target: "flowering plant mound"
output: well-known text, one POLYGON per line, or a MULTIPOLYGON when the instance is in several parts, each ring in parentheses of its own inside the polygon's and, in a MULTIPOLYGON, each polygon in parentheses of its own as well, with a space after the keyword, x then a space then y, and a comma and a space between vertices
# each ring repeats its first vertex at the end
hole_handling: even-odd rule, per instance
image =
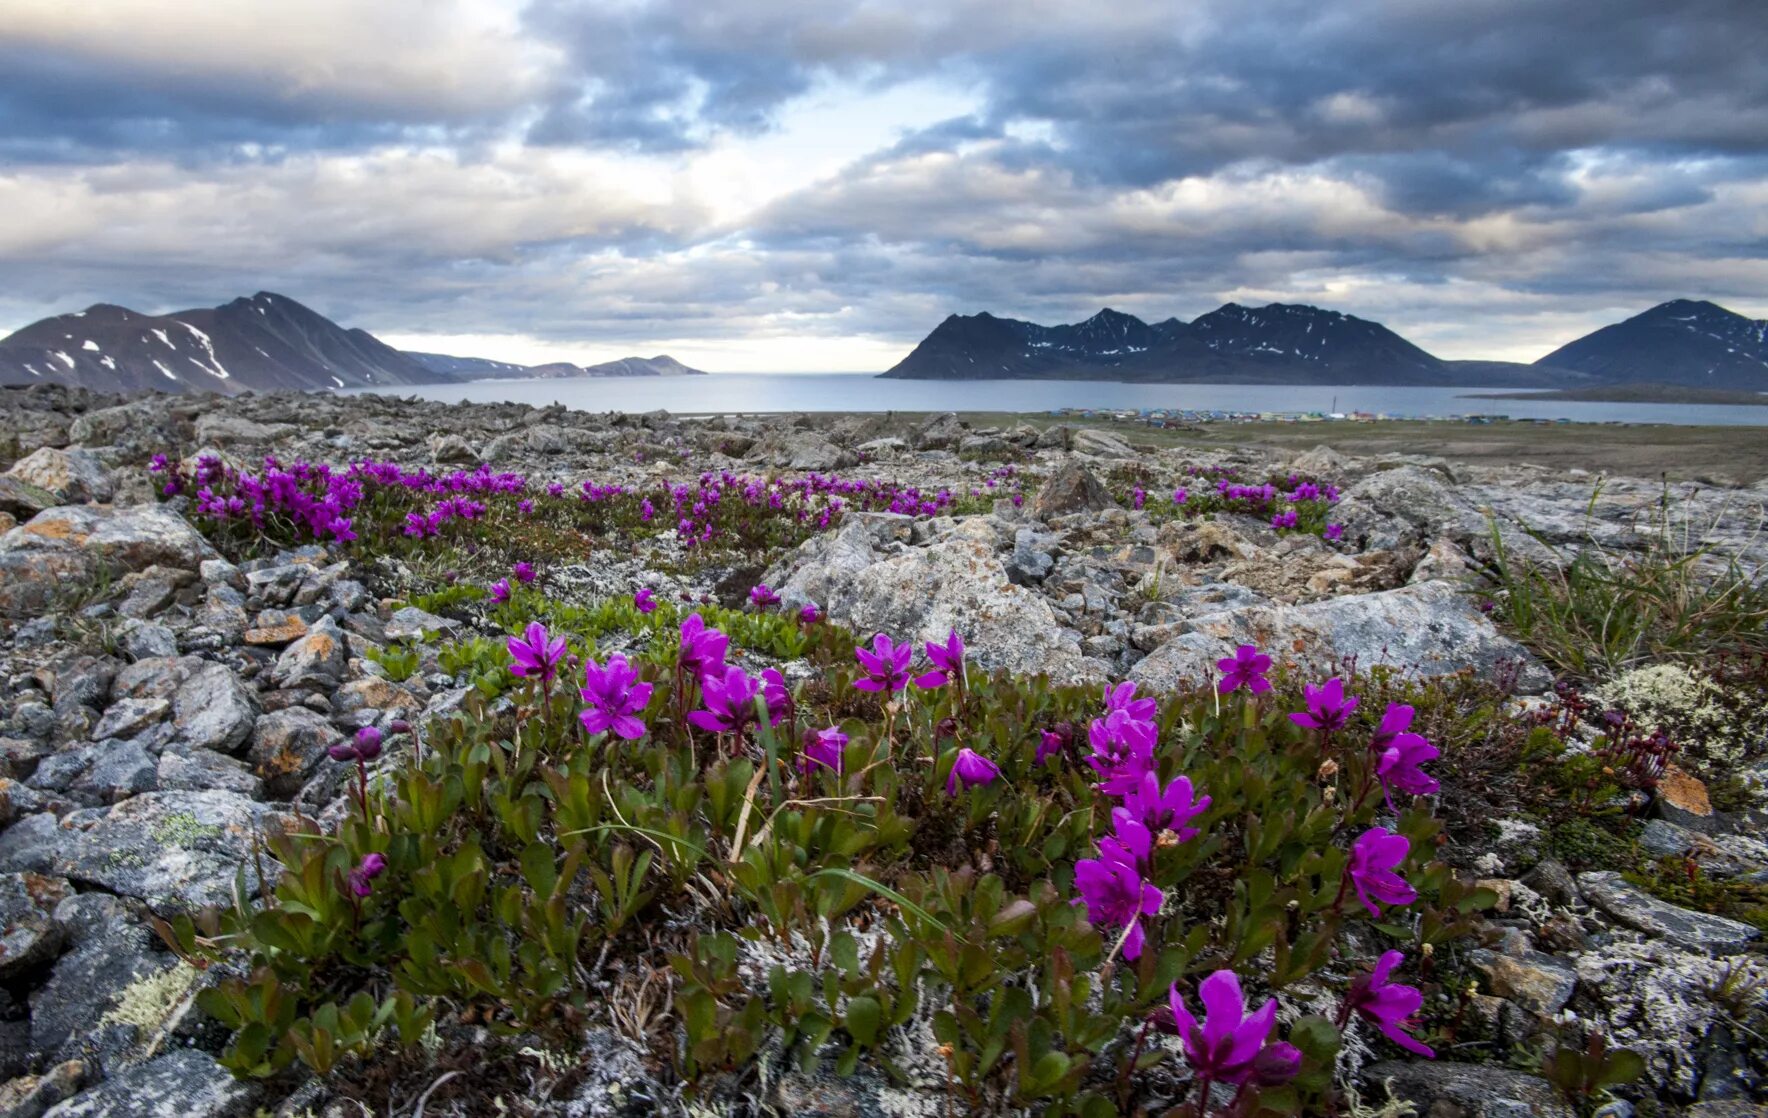
MULTIPOLYGON (((366 537, 384 551, 442 545, 488 547, 514 541, 527 549, 509 573, 518 584, 533 582, 533 558, 551 555, 579 556, 588 548, 671 533, 689 552, 764 554, 791 547, 837 523, 846 510, 930 516, 981 509, 996 493, 1002 480, 992 472, 968 496, 947 488, 930 489, 885 479, 848 477, 812 472, 796 478, 705 472, 685 481, 660 481, 645 489, 587 480, 575 486, 535 483, 522 474, 488 467, 439 474, 387 462, 365 461, 343 466, 265 459, 255 473, 207 455, 185 463, 159 453, 149 466, 164 497, 188 497, 196 523, 223 545, 242 554, 265 541, 279 545, 313 541, 347 543, 366 537)), ((756 605, 771 604, 764 589, 756 605)))
POLYGON ((1296 532, 1318 535, 1332 542, 1341 538, 1344 526, 1331 522, 1332 511, 1341 498, 1337 486, 1300 474, 1273 475, 1255 484, 1242 480, 1236 466, 1188 466, 1184 476, 1175 484, 1160 483, 1146 467, 1136 466, 1114 472, 1113 481, 1125 494, 1119 500, 1133 509, 1146 510, 1153 519, 1198 518, 1222 512, 1244 514, 1267 522, 1281 534, 1296 532))
POLYGON ((443 1043, 468 1019, 517 1044, 569 1047, 585 1019, 644 982, 667 982, 669 1008, 625 1026, 691 1092, 771 1050, 845 1073, 867 1060, 891 1075, 920 1035, 966 1111, 1019 1107, 1093 1116, 1179 1104, 1198 1114, 1315 1114, 1344 1104, 1334 1070, 1342 1031, 1422 1053, 1417 1014, 1430 981, 1391 952, 1359 962, 1357 945, 1384 938, 1415 959, 1466 934, 1470 913, 1491 900, 1430 859, 1437 828, 1427 802, 1381 771, 1400 717, 1340 698, 1331 729, 1292 720, 1307 698, 1284 676, 1267 680, 1255 653, 1232 661, 1243 685, 1225 694, 1212 683, 1166 698, 991 675, 968 665, 960 633, 930 643, 880 633, 865 643, 819 622, 799 650, 811 671, 754 670, 754 650, 801 621, 766 611, 644 612, 624 596, 591 611, 557 606, 517 583, 506 643, 485 642, 455 667, 501 671, 500 706, 481 693, 416 735, 339 743, 358 788, 335 835, 309 821, 265 844, 280 873, 262 905, 177 919, 163 931, 195 963, 230 965, 201 1001, 234 1035, 222 1061, 240 1075, 270 1076, 298 1061, 321 1074, 348 1074, 385 1047, 443 1043), (622 655, 597 651, 610 617, 631 637, 622 655), (1339 1008, 1277 1019, 1279 1007, 1318 1010, 1325 990, 1339 1008), (1177 1048, 1149 1037, 1176 1031, 1177 1048))

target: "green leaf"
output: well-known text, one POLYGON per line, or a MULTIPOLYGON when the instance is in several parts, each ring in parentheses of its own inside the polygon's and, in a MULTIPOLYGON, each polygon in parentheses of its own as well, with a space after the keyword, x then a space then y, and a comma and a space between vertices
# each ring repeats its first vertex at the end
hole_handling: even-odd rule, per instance
POLYGON ((869 1047, 876 1043, 880 1028, 882 1016, 881 1006, 875 998, 867 995, 860 995, 849 999, 845 1008, 843 1019, 844 1026, 859 1044, 869 1047))

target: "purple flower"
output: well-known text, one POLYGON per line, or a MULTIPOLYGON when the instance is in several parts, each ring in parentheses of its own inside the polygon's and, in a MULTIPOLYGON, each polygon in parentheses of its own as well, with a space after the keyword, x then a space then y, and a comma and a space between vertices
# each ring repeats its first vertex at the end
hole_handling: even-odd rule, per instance
POLYGON ((1417 899, 1416 891, 1394 870, 1407 858, 1410 844, 1405 836, 1375 826, 1355 840, 1346 870, 1361 902, 1374 918, 1381 915, 1379 904, 1408 905, 1417 899))
POLYGON ((913 680, 917 686, 924 689, 937 688, 952 679, 964 680, 965 644, 953 628, 944 644, 929 641, 926 645, 926 653, 935 670, 920 675, 913 680))
POLYGON ((1035 763, 1039 765, 1046 764, 1051 758, 1061 754, 1067 743, 1067 739, 1061 734, 1051 730, 1044 730, 1041 734, 1041 739, 1035 753, 1035 763))
POLYGON ((769 726, 777 726, 793 709, 793 699, 782 674, 777 669, 769 668, 762 671, 762 697, 768 712, 769 726))
POLYGON ((1377 760, 1376 771, 1381 781, 1389 809, 1394 810, 1392 794, 1395 789, 1413 795, 1429 795, 1439 791, 1440 785, 1438 781, 1421 770, 1419 766, 1440 756, 1439 750, 1420 734, 1402 733, 1393 739, 1377 760))
POLYGON ((966 787, 989 784, 1000 776, 1001 770, 995 763, 965 746, 960 749, 948 776, 946 787, 948 796, 957 796, 957 782, 962 781, 966 787))
POLYGON ((1139 784, 1144 776, 1153 770, 1157 730, 1152 724, 1134 719, 1121 710, 1092 721, 1089 727, 1089 744, 1094 752, 1084 759, 1102 779, 1096 788, 1107 795, 1122 796, 1139 784))
POLYGON ((1080 860, 1076 863, 1074 881, 1080 897, 1075 903, 1085 903, 1088 922, 1097 927, 1127 927, 1123 949, 1124 958, 1132 961, 1140 957, 1146 938, 1139 917, 1158 913, 1165 898, 1157 887, 1144 881, 1133 859, 1124 857, 1121 846, 1101 843, 1101 858, 1080 860))
POLYGON ((1171 831, 1180 842, 1196 837, 1200 832, 1187 824, 1193 819, 1207 811, 1213 801, 1210 796, 1196 797, 1193 785, 1187 777, 1179 776, 1168 782, 1163 790, 1155 773, 1149 770, 1124 796, 1122 806, 1114 809, 1112 814, 1122 811, 1154 831, 1171 831))
POLYGON ((565 637, 551 637, 544 624, 530 621, 523 636, 509 638, 507 648, 512 660, 511 673, 519 677, 538 676, 543 686, 550 685, 558 666, 564 659, 567 648, 565 637))
POLYGON ((1388 982, 1388 976, 1405 958, 1400 950, 1390 950, 1380 957, 1371 973, 1355 979, 1346 993, 1345 1013, 1354 1011, 1361 1014, 1375 1024, 1384 1035, 1403 1048, 1427 1058, 1435 1058, 1433 1050, 1404 1031, 1422 1004, 1423 994, 1412 986, 1388 982))
POLYGON ((1142 867, 1150 864, 1154 843, 1153 834, 1149 828, 1122 807, 1113 808, 1111 815, 1113 834, 1099 839, 1101 852, 1120 860, 1129 860, 1142 867))
POLYGON ((868 676, 854 683, 856 689, 871 692, 895 692, 905 689, 909 680, 908 670, 913 654, 913 645, 909 643, 895 644, 886 634, 876 633, 873 640, 873 652, 867 652, 862 646, 855 649, 855 657, 868 676))
POLYGON ((657 604, 654 599, 652 590, 648 587, 643 587, 634 593, 632 600, 634 605, 641 614, 649 614, 657 608, 657 604))
POLYGON ((490 588, 490 600, 494 603, 499 604, 507 602, 510 598, 511 592, 511 587, 507 578, 496 581, 490 588))
POLYGON ((1216 970, 1199 984, 1198 993, 1206 1014, 1201 1026, 1191 1014, 1175 983, 1169 991, 1169 1005, 1188 1063, 1199 1076, 1213 1082, 1274 1086, 1288 1081, 1300 1070, 1301 1053, 1285 1042, 1269 1043, 1277 1008, 1276 999, 1269 999, 1258 1011, 1248 1014, 1238 978, 1232 970, 1216 970))
POLYGON ((817 622, 822 616, 819 608, 815 602, 808 602, 799 609, 799 618, 802 623, 809 624, 817 622))
POLYGON ((614 654, 604 667, 592 659, 585 662, 585 687, 579 692, 588 707, 578 716, 586 731, 592 734, 610 732, 623 740, 636 740, 645 735, 646 727, 640 718, 654 689, 654 684, 637 682, 638 673, 622 655, 614 654))
POLYGON ((728 646, 728 637, 720 631, 707 627, 699 613, 693 613, 680 625, 680 650, 678 656, 678 669, 692 676, 722 676, 724 669, 724 659, 728 646))
POLYGON ((366 726, 358 730, 352 739, 332 745, 328 749, 329 756, 338 761, 360 761, 365 763, 378 757, 382 751, 383 737, 380 730, 372 726, 366 726))
POLYGON ((780 603, 780 597, 765 583, 761 583, 752 588, 749 596, 751 604, 758 608, 763 608, 780 603))
POLYGON ((534 510, 534 504, 532 499, 523 499, 518 502, 518 511, 525 516, 531 516, 534 510))
POLYGON ((1304 687, 1308 711, 1289 714, 1291 721, 1300 726, 1326 732, 1342 729, 1359 703, 1359 698, 1344 696, 1342 680, 1335 677, 1319 687, 1309 684, 1304 687))
POLYGON ((1140 510, 1144 507, 1146 496, 1146 491, 1142 488, 1138 486, 1133 489, 1132 494, 1132 505, 1134 509, 1140 510))
POLYGON ((1344 525, 1339 523, 1332 523, 1325 526, 1322 534, 1324 539, 1331 541, 1337 541, 1342 538, 1344 530, 1344 525))
POLYGON ((1403 704, 1389 703, 1371 739, 1370 747, 1373 752, 1379 753, 1392 745, 1399 736, 1408 730, 1416 712, 1413 707, 1403 704))
POLYGON ((835 726, 806 732, 803 747, 803 756, 798 763, 800 771, 808 775, 818 764, 839 773, 843 770, 843 753, 849 738, 835 726))
POLYGON ((1293 509, 1289 509, 1271 516, 1271 524, 1274 529, 1282 529, 1293 528, 1297 526, 1299 519, 1298 513, 1293 509))
POLYGON ((722 666, 717 673, 709 673, 702 676, 704 710, 691 711, 687 717, 691 724, 705 731, 717 733, 740 733, 757 718, 755 700, 762 690, 762 684, 737 666, 722 666))
POLYGON ((1224 674, 1218 685, 1218 692, 1225 694, 1244 686, 1254 695, 1265 693, 1271 689, 1271 685, 1265 674, 1272 666, 1271 657, 1261 654, 1253 645, 1242 645, 1237 648, 1234 657, 1217 660, 1217 667, 1224 674))
POLYGON ((381 853, 371 853, 364 856, 358 866, 347 874, 348 888, 358 898, 366 898, 372 894, 371 880, 382 873, 386 866, 386 859, 381 853))
POLYGON ((1158 715, 1158 704, 1155 699, 1146 697, 1139 698, 1135 696, 1136 683, 1127 681, 1114 686, 1106 685, 1104 691, 1104 700, 1107 714, 1121 711, 1134 720, 1151 723, 1158 715))
POLYGON ((529 563, 525 561, 520 561, 514 564, 512 571, 517 581, 525 585, 533 583, 536 577, 535 568, 529 563))

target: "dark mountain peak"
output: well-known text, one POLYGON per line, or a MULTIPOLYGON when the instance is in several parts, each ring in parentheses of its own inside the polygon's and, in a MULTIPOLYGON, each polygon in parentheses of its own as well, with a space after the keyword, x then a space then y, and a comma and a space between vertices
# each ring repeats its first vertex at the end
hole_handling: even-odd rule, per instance
POLYGON ((434 379, 422 366, 362 330, 346 329, 290 298, 268 291, 215 307, 195 308, 164 315, 148 315, 106 304, 32 324, 0 343, 0 383, 28 383, 46 380, 107 391, 159 390, 213 392, 338 389, 387 384, 415 384, 434 379))
POLYGON ((1550 353, 1535 363, 1582 371, 1615 383, 1656 383, 1719 389, 1768 390, 1768 320, 1753 320, 1706 300, 1677 299, 1664 302, 1621 322, 1601 328, 1550 353))

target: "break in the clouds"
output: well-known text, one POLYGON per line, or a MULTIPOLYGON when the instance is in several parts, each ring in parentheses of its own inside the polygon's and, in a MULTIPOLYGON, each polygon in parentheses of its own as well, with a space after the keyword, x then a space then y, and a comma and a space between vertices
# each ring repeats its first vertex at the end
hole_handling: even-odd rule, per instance
POLYGON ((765 0, 757 3, 440 0, 234 2, 7 0, 0 50, 0 329, 98 300, 163 311, 269 287, 405 344, 517 359, 670 351, 712 369, 883 368, 952 310, 1070 321, 1107 304, 1150 317, 1192 316, 1230 299, 1311 301, 1382 320, 1441 355, 1533 358, 1583 330, 1672 296, 1706 297, 1753 314, 1768 306, 1768 10, 1757 0, 1218 2, 1018 3, 765 0))

